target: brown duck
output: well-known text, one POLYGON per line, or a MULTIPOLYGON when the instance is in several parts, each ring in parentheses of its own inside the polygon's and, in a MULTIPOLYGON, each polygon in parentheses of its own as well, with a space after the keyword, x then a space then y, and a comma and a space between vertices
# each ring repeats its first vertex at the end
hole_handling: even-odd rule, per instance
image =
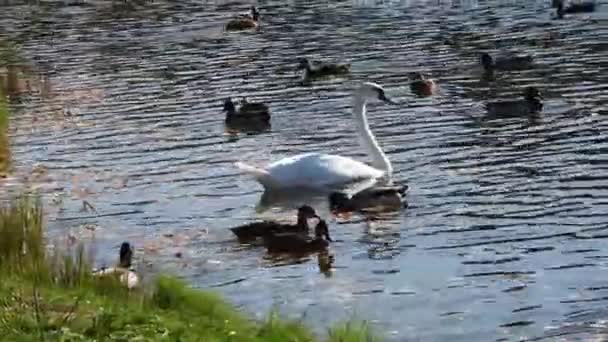
POLYGON ((242 14, 231 20, 230 20, 226 26, 226 30, 230 31, 234 31, 252 29, 259 27, 259 19, 260 15, 258 9, 254 6, 252 6, 249 14, 242 14))
POLYGON ((249 102, 245 99, 242 100, 240 108, 237 109, 231 98, 227 98, 224 103, 224 110, 226 113, 225 123, 230 125, 243 124, 269 124, 270 120, 270 111, 268 105, 261 103, 253 103, 249 102))
POLYGON ((404 198, 407 192, 408 186, 380 186, 368 188, 356 193, 350 197, 346 194, 342 192, 334 192, 329 195, 330 210, 335 214, 358 211, 388 211, 401 209, 406 203, 404 198))
POLYGON ((542 95, 536 87, 527 87, 523 92, 523 99, 518 100, 490 102, 486 104, 486 108, 489 114, 496 116, 508 117, 509 116, 523 116, 541 112, 543 108, 542 95))
POLYGON ((329 235, 328 227, 325 221, 319 218, 319 222, 315 228, 315 238, 313 239, 306 235, 302 234, 286 233, 264 235, 264 243, 266 246, 269 253, 280 253, 303 254, 318 252, 326 250, 329 244, 332 240, 329 235))
POLYGON ((436 91, 437 87, 435 83, 432 79, 428 79, 424 77, 422 73, 418 72, 414 72, 410 74, 410 89, 412 93, 418 96, 429 96, 433 95, 436 91))
POLYGON ((309 228, 308 219, 318 217, 314 209, 309 206, 305 205, 298 208, 297 219, 297 224, 289 224, 267 221, 255 222, 232 228, 230 229, 238 238, 242 242, 252 241, 258 238, 270 235, 282 233, 303 234, 308 235, 309 228))
POLYGON ((483 53, 480 60, 482 66, 486 72, 499 71, 497 70, 505 71, 522 70, 527 69, 532 67, 533 63, 533 57, 528 55, 529 56, 506 56, 498 58, 493 57, 487 53, 483 53))
POLYGON ((350 64, 337 64, 321 62, 314 63, 314 65, 306 58, 300 58, 298 66, 298 70, 304 70, 304 73, 302 77, 302 81, 307 81, 311 79, 332 76, 338 76, 348 74, 350 71, 350 64))

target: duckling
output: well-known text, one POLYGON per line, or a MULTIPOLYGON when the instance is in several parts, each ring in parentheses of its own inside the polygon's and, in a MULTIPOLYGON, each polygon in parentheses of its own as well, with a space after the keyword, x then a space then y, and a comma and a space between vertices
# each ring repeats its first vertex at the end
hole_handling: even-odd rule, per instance
POLYGON ((226 30, 233 31, 250 29, 259 27, 259 20, 260 14, 258 10, 255 6, 252 6, 250 10, 250 14, 242 14, 228 22, 226 26, 226 30))
POLYGON ((247 242, 270 234, 285 233, 308 234, 309 228, 308 219, 313 218, 318 218, 318 217, 314 209, 309 206, 305 205, 298 208, 297 219, 297 224, 286 224, 269 221, 255 222, 232 228, 230 229, 238 238, 240 242, 247 242))
POLYGON ((251 103, 244 99, 242 100, 240 108, 237 111, 236 107, 231 98, 227 98, 224 103, 224 110, 226 113, 225 123, 229 124, 261 124, 259 123, 268 124, 270 121, 270 114, 268 106, 262 103, 251 103))
POLYGON ((339 76, 347 74, 350 72, 350 64, 337 64, 318 62, 314 67, 312 64, 307 58, 301 58, 299 61, 298 70, 305 70, 302 79, 303 81, 307 81, 314 78, 318 78, 330 76, 339 76))
POLYGON ((132 265, 133 249, 129 242, 124 241, 121 245, 119 253, 119 262, 117 266, 108 268, 103 267, 99 270, 94 271, 93 274, 96 276, 108 276, 113 275, 119 277, 120 282, 124 284, 130 289, 137 287, 139 283, 139 277, 134 271, 130 269, 132 265))
POLYGON ((543 107, 542 99, 543 99, 542 95, 536 87, 528 87, 524 90, 523 95, 524 99, 512 101, 500 101, 488 103, 486 105, 487 112, 495 116, 513 116, 534 114, 542 111, 543 107))
POLYGON ((499 58, 495 59, 487 53, 483 53, 481 56, 481 64, 486 72, 490 72, 496 70, 522 70, 527 69, 531 67, 533 63, 533 56, 512 56, 499 58))
POLYGON ((311 239, 307 236, 300 234, 287 233, 279 234, 271 234, 264 236, 264 243, 266 246, 269 253, 285 253, 302 254, 318 252, 325 250, 332 241, 330 237, 327 225, 325 221, 319 218, 319 222, 315 228, 315 238, 311 239))
POLYGON ((355 194, 351 197, 342 192, 334 192, 329 195, 330 210, 335 213, 359 211, 387 211, 398 210, 405 205, 407 205, 404 198, 407 192, 408 186, 391 186, 373 187, 365 189, 355 194))
POLYGON ((564 19, 564 14, 585 13, 595 12, 595 2, 592 1, 572 3, 565 7, 563 0, 557 0, 552 3, 558 8, 556 12, 559 19, 564 19))
POLYGON ((419 96, 430 96, 434 94, 437 88, 435 82, 431 79, 427 79, 419 72, 414 72, 409 74, 410 82, 410 86, 411 92, 419 96))

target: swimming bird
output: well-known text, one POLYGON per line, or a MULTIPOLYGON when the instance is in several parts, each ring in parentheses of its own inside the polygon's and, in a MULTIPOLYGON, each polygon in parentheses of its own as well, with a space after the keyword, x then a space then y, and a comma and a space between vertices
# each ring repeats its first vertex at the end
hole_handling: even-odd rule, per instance
POLYGON ((532 67, 533 61, 533 57, 528 55, 529 56, 506 56, 499 58, 493 58, 489 53, 483 53, 481 56, 481 64, 486 72, 490 72, 496 70, 502 70, 506 71, 511 70, 523 70, 532 67))
POLYGON ((486 106, 488 113, 494 116, 520 116, 532 114, 540 112, 543 108, 542 95, 540 91, 535 87, 526 87, 523 92, 523 99, 510 101, 499 101, 487 103, 486 106))
POLYGON ((307 205, 305 205, 298 208, 297 219, 297 224, 288 224, 269 221, 255 222, 232 228, 231 231, 238 237, 239 241, 244 242, 251 241, 270 234, 285 233, 302 233, 307 235, 309 230, 308 219, 313 218, 319 218, 313 208, 307 205))
POLYGON ((121 245, 119 253, 119 262, 117 266, 108 268, 103 267, 99 270, 94 271, 93 274, 96 276, 118 276, 121 283, 125 284, 127 288, 131 289, 138 286, 139 282, 139 278, 135 271, 131 270, 133 253, 133 249, 129 242, 124 241, 121 245))
POLYGON ((330 236, 326 222, 320 218, 318 223, 315 228, 315 238, 311 239, 307 236, 300 234, 287 233, 281 234, 273 234, 264 236, 264 243, 266 246, 269 253, 286 253, 301 254, 318 252, 326 249, 332 240, 330 236))
POLYGON ((556 12, 559 19, 563 19, 565 14, 586 13, 595 12, 595 2, 591 1, 570 3, 566 7, 563 0, 558 0, 553 2, 555 6, 556 4, 557 10, 556 12))
POLYGON ((419 72, 410 73, 410 88, 412 93, 419 96, 430 96, 434 94, 437 88, 435 82, 431 79, 427 79, 419 72))
POLYGON ((298 70, 304 70, 302 78, 303 81, 307 81, 311 79, 316 78, 331 76, 338 76, 348 74, 350 71, 350 64, 336 64, 332 63, 318 62, 314 65, 306 58, 300 58, 298 66, 298 70))
POLYGON ((370 154, 372 161, 371 166, 351 158, 337 155, 321 153, 303 153, 276 161, 263 168, 252 166, 243 162, 238 162, 234 165, 243 172, 251 175, 268 190, 291 188, 305 188, 319 190, 324 190, 341 187, 361 181, 371 181, 371 185, 380 179, 385 178, 389 181, 392 175, 392 165, 377 142, 368 125, 366 114, 366 102, 373 100, 380 100, 388 103, 395 104, 385 94, 384 90, 380 85, 370 82, 365 82, 354 91, 353 98, 353 117, 357 125, 357 129, 360 139, 360 145, 370 154))
POLYGON ((263 123, 268 124, 270 121, 270 111, 268 105, 261 103, 251 103, 244 99, 242 100, 240 108, 237 111, 236 107, 231 98, 227 98, 224 103, 224 110, 226 114, 225 122, 228 124, 258 124, 263 123))
POLYGON ((404 186, 384 186, 370 187, 358 192, 351 196, 343 192, 334 192, 329 195, 330 210, 334 213, 350 212, 357 211, 391 211, 401 209, 405 203, 404 197, 405 197, 408 187, 407 185, 404 186))
POLYGON ((259 20, 260 14, 258 10, 255 6, 251 6, 250 14, 242 14, 233 19, 228 22, 226 26, 226 30, 233 31, 240 30, 244 30, 254 28, 259 28, 259 20))

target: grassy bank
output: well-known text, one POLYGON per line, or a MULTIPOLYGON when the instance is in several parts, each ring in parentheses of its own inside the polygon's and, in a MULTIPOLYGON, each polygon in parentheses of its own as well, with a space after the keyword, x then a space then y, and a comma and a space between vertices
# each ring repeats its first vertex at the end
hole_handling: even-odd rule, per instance
POLYGON ((0 177, 3 177, 7 175, 10 168, 10 147, 9 143, 8 132, 9 114, 5 96, 0 86, 0 177))
POLYGON ((148 288, 128 290, 117 279, 93 277, 91 273, 91 265, 82 246, 68 252, 47 248, 44 236, 43 212, 39 201, 26 198, 22 198, 0 207, 0 340, 13 341, 86 341, 92 340, 131 341, 253 341, 277 342, 326 340, 346 342, 353 341, 376 341, 365 324, 345 323, 329 331, 326 337, 314 336, 305 326, 298 322, 282 320, 275 314, 270 314, 266 320, 261 322, 249 319, 214 293, 192 289, 177 279, 166 276, 157 276, 148 288))

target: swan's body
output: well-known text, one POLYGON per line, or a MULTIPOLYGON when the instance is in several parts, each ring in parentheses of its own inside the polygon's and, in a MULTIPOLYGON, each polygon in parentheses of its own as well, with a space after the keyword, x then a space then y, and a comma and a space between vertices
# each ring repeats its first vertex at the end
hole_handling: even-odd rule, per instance
POLYGON ((353 115, 356 122, 361 144, 368 152, 372 158, 372 166, 350 158, 337 155, 318 153, 306 153, 282 159, 272 163, 263 168, 257 168, 241 162, 235 163, 239 169, 254 176, 266 189, 291 188, 310 188, 323 190, 343 187, 361 181, 375 181, 381 178, 386 178, 390 180, 392 173, 392 167, 390 162, 379 146, 368 125, 365 110, 366 101, 373 99, 378 99, 392 103, 385 95, 383 90, 379 85, 372 83, 364 83, 354 94, 353 115))

